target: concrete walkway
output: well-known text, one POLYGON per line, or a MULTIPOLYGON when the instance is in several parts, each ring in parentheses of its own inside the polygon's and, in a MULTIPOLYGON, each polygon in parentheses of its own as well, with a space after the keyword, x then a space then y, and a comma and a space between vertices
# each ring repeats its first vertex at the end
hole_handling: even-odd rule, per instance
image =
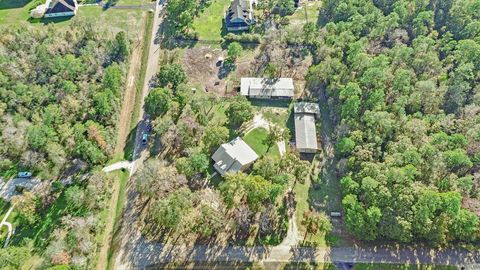
POLYGON ((110 172, 122 169, 126 169, 131 170, 133 165, 132 162, 128 161, 121 161, 110 165, 103 168, 102 171, 107 173, 110 172))
POLYGON ((4 244, 4 248, 6 248, 7 247, 13 233, 13 228, 12 224, 6 221, 13 210, 13 205, 7 212, 4 217, 2 221, 0 223, 0 229, 4 226, 6 226, 8 230, 7 236, 6 240, 4 244))

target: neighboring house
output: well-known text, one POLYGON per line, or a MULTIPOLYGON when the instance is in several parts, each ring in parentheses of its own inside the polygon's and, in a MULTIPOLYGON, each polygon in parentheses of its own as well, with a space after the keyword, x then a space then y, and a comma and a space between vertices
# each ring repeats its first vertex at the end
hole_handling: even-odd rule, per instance
POLYGON ((255 23, 253 15, 252 9, 248 0, 233 0, 230 6, 225 15, 225 19, 226 29, 229 31, 240 31, 249 30, 251 25, 255 23))
POLYGON ((289 78, 278 78, 274 79, 262 78, 241 78, 241 85, 240 89, 241 95, 250 97, 251 98, 258 98, 267 99, 271 98, 284 99, 292 99, 294 95, 294 88, 293 79, 289 78))
POLYGON ((222 144, 213 155, 212 158, 215 162, 214 167, 220 175, 224 176, 228 172, 233 172, 233 173, 245 170, 254 162, 259 158, 253 149, 249 146, 239 137, 228 143, 222 144))
POLYGON ((63 17, 72 16, 76 15, 78 8, 78 4, 76 0, 47 0, 45 4, 40 5, 31 11, 31 17, 36 18, 41 18, 43 17, 48 18, 63 17))
POLYGON ((319 105, 315 103, 299 102, 294 105, 295 138, 297 150, 301 153, 316 153, 318 150, 317 138, 316 129, 316 118, 320 117, 320 112, 319 105))

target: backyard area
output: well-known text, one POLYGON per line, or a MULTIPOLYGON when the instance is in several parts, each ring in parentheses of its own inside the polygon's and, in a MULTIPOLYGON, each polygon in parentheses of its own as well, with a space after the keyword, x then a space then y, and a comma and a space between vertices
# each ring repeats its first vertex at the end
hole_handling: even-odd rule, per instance
POLYGON ((199 17, 195 18, 193 25, 193 29, 198 32, 200 40, 220 41, 222 37, 222 32, 224 31, 223 24, 223 20, 225 12, 229 5, 231 1, 229 0, 213 0, 209 6, 201 13, 199 17))

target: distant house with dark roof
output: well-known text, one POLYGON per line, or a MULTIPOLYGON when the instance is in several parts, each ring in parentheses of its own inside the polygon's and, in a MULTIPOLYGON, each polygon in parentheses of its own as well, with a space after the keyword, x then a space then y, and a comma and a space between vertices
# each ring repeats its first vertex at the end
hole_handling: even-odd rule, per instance
POLYGON ((214 167, 220 175, 224 176, 226 173, 231 172, 233 173, 242 171, 248 168, 252 163, 256 161, 259 157, 254 150, 239 137, 227 143, 222 144, 212 156, 212 158, 215 162, 214 167))
POLYGON ((47 18, 59 17, 72 16, 76 15, 78 7, 78 4, 76 0, 47 0, 47 8, 44 17, 47 18))
POLYGON ((294 97, 294 88, 293 79, 289 78, 277 78, 273 79, 265 78, 241 78, 241 84, 240 91, 241 95, 246 96, 251 98, 266 99, 272 98, 283 99, 290 99, 294 97))
POLYGON ((229 31, 238 31, 249 30, 251 25, 253 25, 255 21, 254 21, 252 9, 248 0, 233 0, 229 8, 226 13, 225 18, 226 29, 229 31))
POLYGON ((297 150, 301 153, 316 153, 318 150, 317 138, 316 129, 316 118, 320 117, 320 112, 319 105, 316 103, 299 102, 294 105, 294 112, 295 134, 295 141, 297 150))

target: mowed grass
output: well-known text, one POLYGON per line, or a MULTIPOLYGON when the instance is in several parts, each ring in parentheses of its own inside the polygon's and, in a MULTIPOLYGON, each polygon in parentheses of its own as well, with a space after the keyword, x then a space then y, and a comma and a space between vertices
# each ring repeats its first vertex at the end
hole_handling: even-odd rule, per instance
MULTIPOLYGON (((36 1, 20 0, 0 0, 0 27, 25 23, 37 27, 43 27, 47 24, 54 24, 57 29, 68 29, 72 24, 74 25, 79 21, 86 21, 94 23, 98 28, 114 34, 120 31, 126 31, 129 36, 133 41, 138 42, 142 37, 138 35, 138 29, 144 26, 143 22, 143 18, 148 11, 140 9, 109 9, 105 10, 99 6, 89 6, 79 7, 77 15, 72 17, 65 17, 46 19, 32 19, 29 14, 31 9, 40 3, 36 1)), ((139 5, 147 3, 147 0, 125 0, 125 3, 133 5, 139 5)), ((118 5, 123 5, 124 1, 119 1, 118 5)))
POLYGON ((28 11, 35 6, 36 1, 26 0, 0 0, 0 25, 17 23, 21 21, 27 22, 30 16, 28 11))
POLYGON ((259 156, 270 155, 279 157, 280 155, 278 147, 276 143, 274 144, 269 148, 269 147, 265 142, 265 141, 268 136, 268 132, 266 129, 262 128, 256 128, 251 131, 244 136, 243 139, 259 156))
POLYGON ((193 27, 198 33, 201 40, 205 40, 220 41, 222 37, 223 24, 223 20, 225 12, 230 4, 231 0, 213 0, 209 6, 194 20, 193 27))

